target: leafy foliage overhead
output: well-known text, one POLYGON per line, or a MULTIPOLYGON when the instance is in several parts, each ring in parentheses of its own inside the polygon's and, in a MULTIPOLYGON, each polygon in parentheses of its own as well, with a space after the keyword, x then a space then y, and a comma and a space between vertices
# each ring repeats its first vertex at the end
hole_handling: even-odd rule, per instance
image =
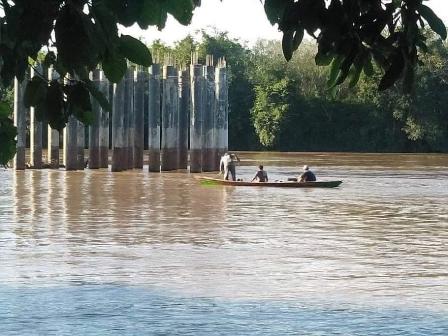
POLYGON ((107 78, 113 82, 119 82, 124 75, 128 61, 148 67, 152 62, 150 51, 142 42, 130 36, 119 34, 117 25, 130 26, 136 23, 143 29, 155 24, 161 30, 164 26, 169 13, 184 25, 191 21, 193 9, 200 4, 200 0, 5 0, 0 2, 4 13, 0 18, 0 81, 6 88, 16 76, 20 80, 25 80, 30 57, 36 62, 41 48, 46 47, 48 51, 44 61, 45 68, 37 72, 29 81, 25 96, 27 106, 33 106, 41 112, 38 117, 43 120, 47 120, 52 127, 59 129, 63 128, 70 114, 74 114, 84 122, 89 122, 91 108, 90 95, 98 98, 103 108, 110 110, 110 105, 100 97, 89 77, 89 72, 99 66, 103 69, 107 78), (49 82, 46 78, 46 72, 51 65, 63 77, 70 77, 72 81, 53 80, 49 82))
POLYGON ((447 39, 447 30, 441 19, 427 6, 423 4, 424 0, 264 0, 264 7, 268 18, 272 24, 277 24, 283 33, 282 47, 285 59, 290 60, 294 51, 299 47, 305 31, 317 40, 318 50, 314 61, 319 65, 331 65, 329 87, 342 84, 348 77, 351 85, 356 85, 362 71, 367 75, 372 75, 372 61, 376 62, 385 72, 379 83, 379 90, 385 90, 402 78, 406 92, 412 91, 416 67, 419 62, 419 50, 427 51, 427 39, 422 31, 428 26, 443 39, 447 39))

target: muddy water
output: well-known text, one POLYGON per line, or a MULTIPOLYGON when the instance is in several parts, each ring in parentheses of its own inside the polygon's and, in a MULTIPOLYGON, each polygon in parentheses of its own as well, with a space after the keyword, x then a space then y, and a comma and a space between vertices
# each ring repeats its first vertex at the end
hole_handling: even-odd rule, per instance
POLYGON ((298 166, 309 164, 320 180, 341 179, 345 182, 337 189, 290 189, 202 186, 190 175, 181 173, 154 174, 138 171, 113 174, 105 171, 65 172, 0 170, 0 335, 380 335, 448 335, 448 155, 277 154, 242 153, 237 177, 251 179, 259 162, 264 164, 271 180, 283 180, 298 173, 298 166))

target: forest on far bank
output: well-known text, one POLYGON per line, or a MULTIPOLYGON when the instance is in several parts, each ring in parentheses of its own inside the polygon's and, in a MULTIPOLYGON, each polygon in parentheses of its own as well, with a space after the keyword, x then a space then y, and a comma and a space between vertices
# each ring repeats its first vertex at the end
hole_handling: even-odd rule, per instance
POLYGON ((446 44, 436 36, 432 36, 427 52, 421 56, 423 63, 419 65, 416 75, 416 86, 411 94, 403 94, 399 84, 381 93, 377 86, 382 74, 374 63, 365 67, 357 84, 349 83, 331 88, 330 66, 317 66, 316 63, 327 64, 321 59, 315 60, 316 50, 315 43, 304 41, 289 63, 284 59, 280 42, 264 40, 257 42, 251 49, 237 39, 229 38, 225 32, 203 33, 198 41, 189 36, 170 47, 161 41, 154 42, 150 47, 156 59, 174 58, 178 64, 189 65, 191 52, 197 50, 200 61, 204 62, 206 54, 213 54, 216 60, 221 57, 226 57, 229 73, 229 147, 234 150, 322 151, 401 152, 448 152, 448 49, 446 44))

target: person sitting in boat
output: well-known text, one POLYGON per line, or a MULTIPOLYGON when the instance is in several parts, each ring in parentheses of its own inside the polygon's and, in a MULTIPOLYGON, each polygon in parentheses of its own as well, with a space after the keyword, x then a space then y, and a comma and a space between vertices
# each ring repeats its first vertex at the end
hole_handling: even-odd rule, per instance
POLYGON ((224 173, 224 178, 225 180, 229 180, 229 172, 232 176, 232 180, 236 182, 236 162, 240 162, 240 161, 239 157, 235 154, 226 152, 221 158, 220 163, 220 173, 224 173))
POLYGON ((259 169, 254 177, 251 182, 257 181, 260 182, 268 182, 268 176, 266 171, 264 170, 263 169, 263 165, 259 165, 258 167, 259 169))
POLYGON ((316 177, 314 173, 310 170, 309 169, 308 165, 304 165, 303 168, 304 171, 300 176, 298 180, 300 181, 298 182, 312 182, 316 181, 316 177))

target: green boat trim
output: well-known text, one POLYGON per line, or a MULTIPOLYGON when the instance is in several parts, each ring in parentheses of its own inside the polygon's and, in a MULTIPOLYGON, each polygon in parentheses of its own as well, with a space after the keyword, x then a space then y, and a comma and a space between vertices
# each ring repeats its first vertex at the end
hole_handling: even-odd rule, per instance
POLYGON ((273 182, 259 182, 237 181, 232 181, 214 178, 204 176, 200 176, 196 178, 198 179, 202 185, 219 185, 236 186, 259 187, 273 187, 296 188, 331 188, 338 187, 343 181, 327 181, 305 182, 277 181, 273 182))

